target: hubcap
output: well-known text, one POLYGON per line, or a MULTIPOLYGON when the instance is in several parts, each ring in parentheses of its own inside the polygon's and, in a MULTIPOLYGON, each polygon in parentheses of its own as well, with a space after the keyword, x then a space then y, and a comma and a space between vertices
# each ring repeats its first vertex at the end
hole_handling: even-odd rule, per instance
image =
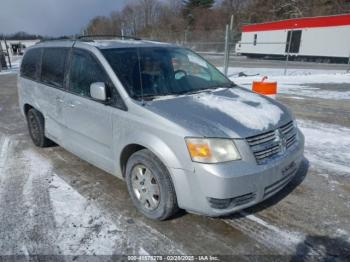
POLYGON ((160 200, 160 190, 159 185, 156 179, 152 173, 148 168, 143 165, 139 164, 134 167, 132 171, 131 178, 133 191, 135 195, 140 202, 145 208, 149 210, 153 210, 157 208, 159 204, 160 200))

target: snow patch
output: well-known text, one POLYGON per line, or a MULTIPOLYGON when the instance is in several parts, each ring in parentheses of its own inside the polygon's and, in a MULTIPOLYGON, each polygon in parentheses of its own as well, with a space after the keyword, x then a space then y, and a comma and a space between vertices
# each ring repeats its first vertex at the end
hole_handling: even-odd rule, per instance
POLYGON ((140 255, 149 256, 150 254, 142 247, 140 247, 139 250, 138 255, 140 255))
POLYGON ((336 100, 339 99, 346 100, 350 99, 350 91, 325 90, 308 86, 308 84, 332 84, 350 84, 350 74, 340 70, 324 70, 302 69, 291 69, 288 71, 288 75, 284 76, 282 69, 261 68, 235 68, 231 67, 228 71, 231 80, 244 88, 251 89, 251 85, 253 81, 261 81, 262 76, 267 76, 270 78, 266 81, 277 81, 278 87, 278 94, 285 94, 297 96, 314 97, 325 99, 332 99, 336 100), (240 77, 238 72, 243 72, 248 76, 244 77, 240 77))
MULTIPOLYGON (((300 232, 290 231, 271 224, 264 220, 252 214, 250 214, 244 211, 239 211, 242 217, 238 219, 225 219, 224 222, 236 228, 249 236, 265 246, 271 248, 278 250, 279 254, 295 254, 299 245, 304 242, 305 238, 305 234, 300 232)), ((311 253, 315 253, 313 249, 311 253)))
POLYGON ((334 174, 350 175, 350 169, 349 165, 350 161, 350 129, 342 126, 330 124, 325 124, 313 121, 297 120, 298 125, 305 137, 305 154, 307 158, 313 166, 322 168, 327 170, 334 171, 334 174))
POLYGON ((279 121, 283 113, 283 111, 277 106, 273 104, 263 97, 253 93, 237 88, 233 88, 229 90, 237 97, 231 98, 219 95, 207 94, 202 94, 196 97, 195 101, 203 104, 209 107, 220 111, 233 118, 243 125, 251 129, 261 130, 266 129, 271 125, 276 125, 279 121))
POLYGON ((306 98, 295 96, 289 96, 289 98, 290 98, 298 100, 303 100, 306 98))
POLYGON ((336 231, 336 235, 339 237, 345 238, 347 242, 349 242, 350 244, 350 233, 347 231, 343 229, 338 228, 336 231))
POLYGON ((0 71, 0 75, 15 74, 19 71, 16 69, 8 69, 0 71))
MULTIPOLYGON (((13 74, 14 74, 18 73, 18 69, 19 70, 22 58, 23 57, 13 57, 11 63, 11 68, 5 69, 0 70, 0 75, 13 74)), ((7 59, 6 62, 8 62, 7 59)))
MULTIPOLYGON (((284 68, 250 67, 228 67, 228 77, 238 77, 240 72, 248 76, 246 77, 258 77, 260 80, 262 76, 276 77, 292 77, 294 76, 298 78, 301 77, 305 77, 319 75, 340 74, 344 74, 345 70, 341 70, 335 69, 336 70, 328 69, 306 69, 288 68, 286 76, 284 76, 284 68)), ((218 67, 219 70, 223 71, 223 67, 218 67)))
POLYGON ((34 150, 32 149, 28 149, 23 151, 23 155, 25 160, 29 162, 28 163, 30 174, 32 176, 37 176, 38 173, 45 173, 49 172, 52 168, 52 166, 50 162, 44 158, 38 153, 34 150))
POLYGON ((0 176, 5 166, 5 164, 7 159, 8 149, 10 144, 10 140, 9 137, 6 136, 2 136, 0 140, 0 176))
POLYGON ((284 241, 286 243, 294 244, 295 246, 298 244, 303 242, 305 237, 303 234, 289 231, 283 230, 275 226, 268 223, 255 215, 249 214, 243 211, 239 212, 250 220, 261 225, 277 234, 279 237, 280 235, 280 241, 284 241))
POLYGON ((50 190, 50 197, 52 205, 54 209, 56 225, 60 230, 58 236, 57 243, 65 255, 94 254, 112 255, 117 246, 122 247, 122 241, 118 234, 109 232, 117 232, 121 230, 115 226, 112 222, 107 220, 99 210, 93 206, 83 197, 71 187, 62 179, 55 175, 51 183, 50 190))

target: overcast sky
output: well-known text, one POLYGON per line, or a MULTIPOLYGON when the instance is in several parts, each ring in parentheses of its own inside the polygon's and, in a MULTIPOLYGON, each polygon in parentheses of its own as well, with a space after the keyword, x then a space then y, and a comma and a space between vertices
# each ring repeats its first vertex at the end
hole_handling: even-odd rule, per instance
POLYGON ((97 15, 109 15, 112 11, 121 9, 128 0, 0 0, 0 33, 8 34, 20 31, 24 31, 29 33, 46 35, 51 36, 56 36, 79 33, 82 28, 88 23, 91 18, 97 15))

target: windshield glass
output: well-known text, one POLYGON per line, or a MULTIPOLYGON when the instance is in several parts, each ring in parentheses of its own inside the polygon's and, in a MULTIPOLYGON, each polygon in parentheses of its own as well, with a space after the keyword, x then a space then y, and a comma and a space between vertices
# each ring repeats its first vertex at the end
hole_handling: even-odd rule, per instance
POLYGON ((166 95, 174 95, 198 92, 202 90, 221 87, 228 87, 232 85, 231 81, 227 79, 224 75, 198 55, 191 51, 183 48, 154 47, 144 48, 128 48, 102 49, 101 51, 106 58, 131 97, 138 99, 143 95, 145 98, 166 95))

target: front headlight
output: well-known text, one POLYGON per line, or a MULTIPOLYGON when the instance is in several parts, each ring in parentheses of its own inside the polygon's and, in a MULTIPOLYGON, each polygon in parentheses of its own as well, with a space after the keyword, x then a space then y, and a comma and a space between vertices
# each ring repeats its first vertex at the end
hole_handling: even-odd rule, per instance
POLYGON ((241 159, 240 155, 232 139, 208 138, 185 138, 188 150, 191 157, 192 161, 196 162, 205 163, 217 163, 224 162, 241 159))

